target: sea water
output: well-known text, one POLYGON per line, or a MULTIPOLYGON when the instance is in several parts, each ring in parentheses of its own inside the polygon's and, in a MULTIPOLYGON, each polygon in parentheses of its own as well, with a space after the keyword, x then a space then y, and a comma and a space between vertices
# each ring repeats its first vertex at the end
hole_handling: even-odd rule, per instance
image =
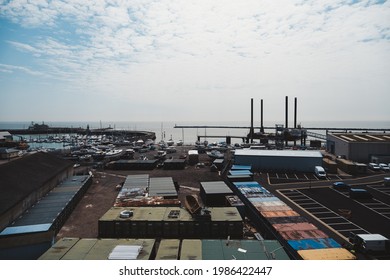
MULTIPOLYGON (((251 122, 245 121, 220 121, 200 122, 202 123, 183 121, 184 122, 160 121, 139 121, 135 122, 131 121, 124 121, 108 122, 104 121, 90 122, 44 122, 51 127, 60 127, 87 128, 88 125, 90 129, 106 128, 109 127, 119 130, 126 130, 149 131, 154 132, 156 136, 156 142, 162 140, 166 141, 172 139, 175 143, 181 140, 187 145, 193 145, 197 140, 200 135, 202 142, 206 135, 209 142, 222 142, 226 141, 226 136, 232 136, 232 143, 242 143, 242 139, 237 137, 245 138, 249 132, 249 128, 175 128, 175 125, 186 126, 226 126, 249 127, 251 122)), ((388 121, 311 121, 301 122, 302 127, 321 128, 354 128, 383 129, 390 130, 390 120, 388 121)), ((27 129, 31 124, 31 122, 0 122, 0 130, 15 129, 27 129)), ((284 121, 269 121, 264 123, 264 127, 273 127, 267 130, 265 132, 275 132, 275 124, 284 124, 284 121)), ((61 148, 64 146, 59 143, 36 143, 37 146, 48 148, 61 148)), ((33 135, 29 136, 23 135, 26 139, 43 137, 47 137, 47 135, 33 135)), ((323 134, 327 134, 325 130, 317 130, 312 132, 323 134)), ((255 132, 259 131, 260 122, 253 124, 256 127, 255 132)), ((294 124, 289 124, 290 128, 294 124)))

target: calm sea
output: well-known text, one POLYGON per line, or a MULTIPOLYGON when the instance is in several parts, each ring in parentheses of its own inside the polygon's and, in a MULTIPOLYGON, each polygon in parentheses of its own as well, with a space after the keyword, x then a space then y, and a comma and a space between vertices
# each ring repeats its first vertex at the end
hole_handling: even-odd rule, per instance
MULTIPOLYGON (((45 122, 45 124, 55 127, 79 127, 86 128, 88 124, 91 129, 106 127, 111 127, 115 129, 150 131, 155 132, 156 136, 156 141, 172 139, 176 142, 182 139, 185 144, 194 144, 198 136, 219 136, 212 138, 208 138, 208 142, 221 141, 225 141, 225 136, 231 136, 244 137, 249 133, 249 129, 217 128, 187 128, 183 129, 179 128, 175 128, 175 125, 200 126, 250 126, 250 122, 237 121, 215 122, 204 122, 200 123, 192 122, 173 122, 169 121, 163 122, 132 122, 128 121, 112 122, 100 122, 45 122)), ((390 120, 388 121, 321 121, 301 122, 303 127, 336 128, 363 128, 390 129, 390 120)), ((0 130, 9 129, 19 129, 28 128, 31 122, 0 122, 0 130)), ((263 126, 270 127, 275 127, 275 124, 283 124, 283 121, 277 122, 265 122, 263 126)), ((241 143, 241 139, 232 138, 232 143, 241 143)), ((253 126, 259 127, 260 123, 255 122, 253 126)), ((325 131, 312 131, 315 132, 325 134, 325 131)), ((267 131, 274 132, 274 129, 267 131)), ((289 124, 291 127, 293 124, 289 124)))

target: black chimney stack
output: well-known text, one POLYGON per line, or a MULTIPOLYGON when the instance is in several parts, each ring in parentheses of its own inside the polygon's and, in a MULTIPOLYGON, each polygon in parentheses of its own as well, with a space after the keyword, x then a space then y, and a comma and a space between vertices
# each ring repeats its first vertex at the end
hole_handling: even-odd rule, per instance
POLYGON ((260 132, 263 133, 264 133, 263 118, 263 99, 261 99, 261 125, 260 132))
POLYGON ((250 135, 251 143, 253 143, 254 126, 253 119, 253 98, 251 98, 251 122, 250 135))
POLYGON ((288 128, 288 96, 286 96, 285 99, 285 128, 288 128))
POLYGON ((295 97, 294 102, 294 128, 297 128, 297 97, 295 97))

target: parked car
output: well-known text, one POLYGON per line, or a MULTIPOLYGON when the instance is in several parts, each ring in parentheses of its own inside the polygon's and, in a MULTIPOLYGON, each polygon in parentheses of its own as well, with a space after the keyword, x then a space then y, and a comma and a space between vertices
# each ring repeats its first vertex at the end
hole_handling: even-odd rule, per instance
POLYGON ((333 183, 333 188, 337 190, 348 190, 350 189, 350 185, 344 182, 341 181, 333 183))
POLYGON ((388 172, 390 171, 389 165, 388 164, 380 163, 379 166, 381 170, 388 172))
POLYGON ((315 166, 315 175, 320 179, 326 179, 326 173, 323 167, 321 166, 315 166))
POLYGON ((372 170, 376 171, 380 170, 380 166, 378 164, 374 163, 369 163, 369 168, 372 170))

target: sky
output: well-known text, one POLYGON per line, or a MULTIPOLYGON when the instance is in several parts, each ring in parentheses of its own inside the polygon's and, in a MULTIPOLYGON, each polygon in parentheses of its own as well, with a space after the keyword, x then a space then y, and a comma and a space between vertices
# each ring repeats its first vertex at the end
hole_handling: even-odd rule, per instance
POLYGON ((0 121, 176 121, 191 121, 199 125, 204 121, 250 121, 250 102, 253 97, 255 114, 260 114, 260 99, 264 101, 264 118, 268 120, 284 120, 285 96, 289 97, 289 113, 292 120, 294 96, 298 98, 298 119, 302 121, 343 120, 390 121, 390 1, 368 0, 301 1, 288 0, 270 1, 186 0, 93 0, 0 0, 0 121))

